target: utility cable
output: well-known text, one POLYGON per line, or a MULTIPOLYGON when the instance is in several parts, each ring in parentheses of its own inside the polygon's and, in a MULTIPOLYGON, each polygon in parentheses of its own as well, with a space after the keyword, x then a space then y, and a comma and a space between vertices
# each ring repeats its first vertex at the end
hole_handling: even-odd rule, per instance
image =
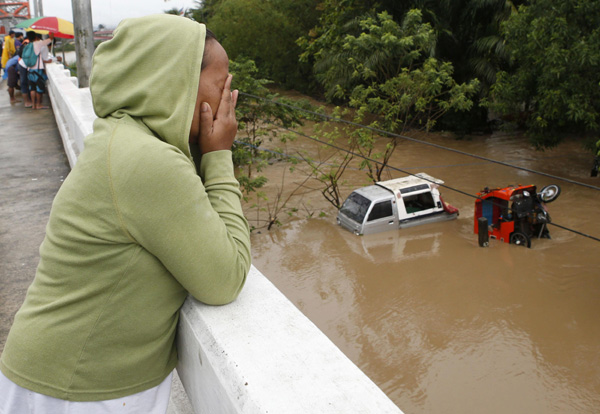
MULTIPOLYGON (((278 125, 271 121, 265 121, 287 131, 331 147, 346 153, 383 166, 382 162, 369 158, 361 154, 355 153, 347 149, 343 148, 331 143, 326 142, 311 136, 284 126, 278 125)), ((418 177, 468 197, 481 200, 481 197, 476 196, 465 191, 444 184, 440 184, 423 177, 418 177)), ((600 242, 600 238, 563 226, 550 222, 550 224, 560 228, 591 239, 600 242)), ((397 167, 387 165, 388 168, 395 171, 401 172, 408 175, 415 176, 415 174, 397 167)), ((493 201, 492 204, 496 204, 493 201)))
POLYGON ((551 223, 546 223, 560 228, 567 231, 572 232, 579 235, 589 238, 596 241, 600 242, 600 238, 583 233, 576 230, 565 227, 561 225, 550 222, 551 223))
MULTIPOLYGON (((255 150, 263 152, 272 154, 283 158, 290 159, 297 161, 306 161, 305 159, 292 155, 286 153, 264 148, 248 143, 237 140, 233 141, 238 145, 246 146, 255 150)), ((417 166, 405 167, 412 169, 423 169, 440 168, 457 167, 479 165, 486 164, 482 162, 474 162, 472 163, 465 163, 445 165, 435 165, 417 166)), ((347 167, 347 169, 358 171, 362 170, 361 168, 353 167, 347 167)), ((329 163, 323 163, 319 165, 333 166, 337 166, 337 164, 329 163)))
MULTIPOLYGON (((435 165, 427 165, 404 167, 411 169, 421 169, 442 168, 463 167, 468 166, 485 165, 487 162, 472 162, 468 163, 447 164, 435 165)), ((289 154, 268 149, 264 148, 248 143, 237 140, 233 141, 239 145, 246 146, 256 150, 273 154, 279 156, 300 161, 303 161, 303 159, 289 154)), ((337 164, 326 163, 321 164, 326 165, 333 166, 337 164)), ((361 170, 360 168, 356 168, 348 167, 352 170, 361 170)), ((547 157, 550 158, 563 158, 561 157, 547 157)))
POLYGON ((434 147, 440 149, 479 159, 528 172, 585 187, 600 191, 600 187, 557 176, 523 167, 474 154, 469 153, 441 145, 409 137, 350 121, 313 111, 289 104, 276 101, 255 95, 242 92, 238 94, 269 102, 304 112, 309 114, 327 119, 331 121, 343 123, 375 132, 379 134, 410 141, 434 147))

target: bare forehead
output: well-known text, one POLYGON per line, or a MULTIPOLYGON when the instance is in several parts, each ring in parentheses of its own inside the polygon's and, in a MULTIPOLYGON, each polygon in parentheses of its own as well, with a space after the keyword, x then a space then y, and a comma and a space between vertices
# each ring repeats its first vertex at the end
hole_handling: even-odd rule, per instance
POLYGON ((215 64, 224 64, 228 65, 228 57, 226 51, 218 41, 213 39, 209 39, 205 45, 202 67, 204 68, 210 65, 215 64))

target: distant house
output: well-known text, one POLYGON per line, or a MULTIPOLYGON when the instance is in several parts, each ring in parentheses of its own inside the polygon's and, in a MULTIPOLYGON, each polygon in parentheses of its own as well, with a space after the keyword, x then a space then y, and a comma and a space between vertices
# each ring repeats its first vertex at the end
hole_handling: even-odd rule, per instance
POLYGON ((94 40, 102 40, 100 41, 108 40, 112 39, 113 35, 113 30, 111 29, 101 29, 103 30, 98 30, 94 32, 94 40))

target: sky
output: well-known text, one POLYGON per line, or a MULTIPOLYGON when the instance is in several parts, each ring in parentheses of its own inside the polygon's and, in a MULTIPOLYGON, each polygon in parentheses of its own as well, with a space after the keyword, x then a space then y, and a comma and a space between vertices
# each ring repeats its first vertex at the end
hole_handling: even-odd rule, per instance
MULTIPOLYGON (((162 13, 166 10, 174 8, 189 8, 195 5, 195 0, 91 0, 93 24, 95 28, 100 24, 112 28, 116 27, 122 19, 130 17, 138 17, 158 13, 162 13)), ((73 21, 71 5, 71 0, 42 0, 42 7, 45 16, 54 16, 73 21)), ((31 14, 33 18, 34 0, 30 0, 31 14)))

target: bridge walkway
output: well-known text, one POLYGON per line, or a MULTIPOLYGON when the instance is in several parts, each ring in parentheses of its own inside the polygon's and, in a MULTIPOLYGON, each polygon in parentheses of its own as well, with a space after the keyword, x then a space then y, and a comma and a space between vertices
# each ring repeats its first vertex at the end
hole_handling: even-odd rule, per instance
MULTIPOLYGON (((23 302, 27 289, 33 279, 39 258, 38 250, 43 238, 53 198, 70 170, 52 109, 36 110, 25 108, 19 93, 17 95, 21 102, 11 106, 7 91, 6 80, 0 81, 0 279, 0 353, 3 348, 15 313, 23 302)), ((44 104, 49 106, 48 97, 44 96, 44 104)))

